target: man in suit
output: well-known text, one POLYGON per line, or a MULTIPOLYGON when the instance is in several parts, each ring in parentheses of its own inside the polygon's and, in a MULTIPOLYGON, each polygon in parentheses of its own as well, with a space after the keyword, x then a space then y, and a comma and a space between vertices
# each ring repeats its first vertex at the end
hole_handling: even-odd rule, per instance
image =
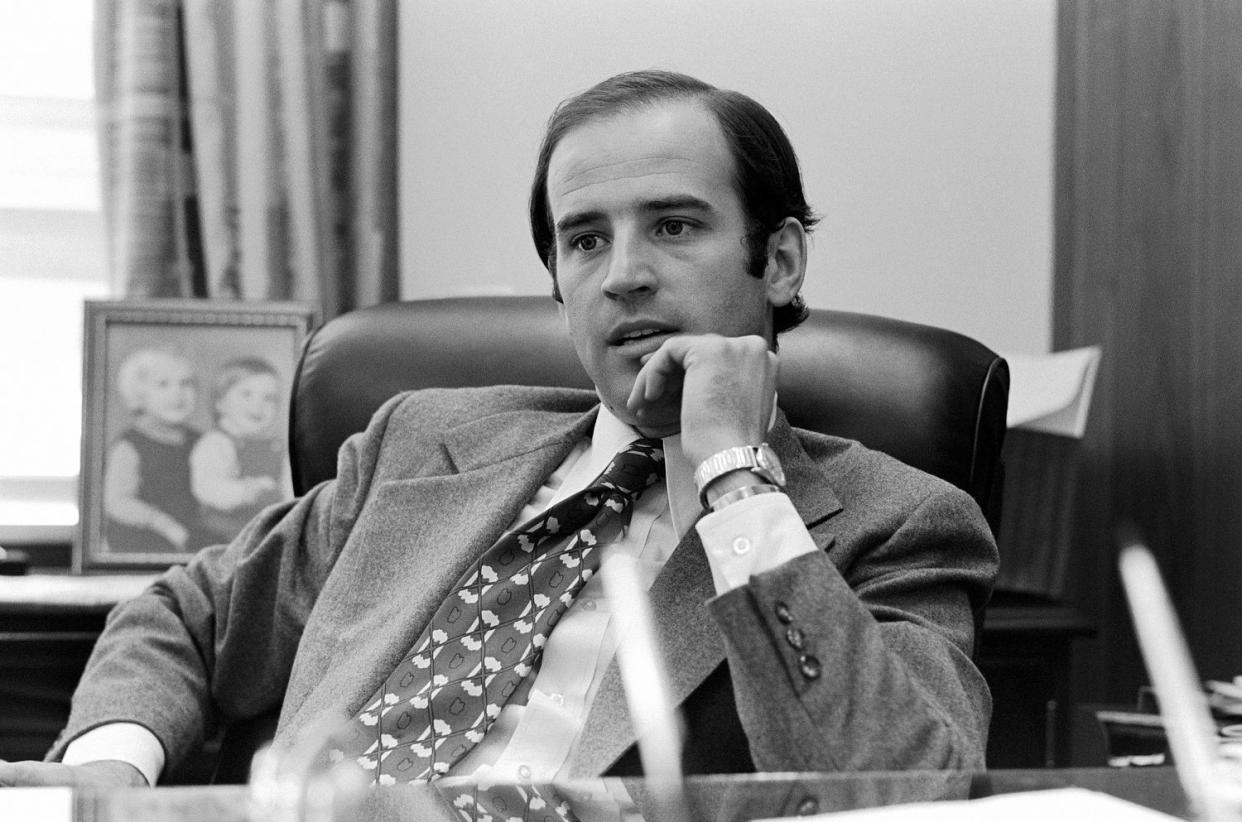
MULTIPOLYGON (((642 71, 609 79, 559 106, 548 126, 531 192, 532 231, 579 358, 596 386, 594 392, 509 387, 415 392, 394 398, 342 449, 337 478, 292 503, 268 509, 230 545, 207 549, 112 615, 79 687, 68 727, 46 763, 0 764, 0 783, 148 783, 192 753, 213 724, 280 710, 278 743, 304 739, 324 716, 341 723, 366 714, 477 558, 504 532, 587 485, 616 452, 641 435, 663 444, 664 479, 642 493, 620 538, 606 549, 635 556, 649 590, 673 690, 688 725, 688 768, 698 772, 982 767, 991 698, 972 660, 973 612, 985 604, 996 569, 996 549, 978 507, 963 492, 854 443, 791 429, 776 405, 777 335, 805 316, 800 297, 811 217, 791 146, 771 115, 752 100, 681 75, 642 71)), ((638 764, 614 655, 624 614, 612 613, 595 575, 566 609, 522 681, 472 745, 443 767, 449 772, 505 780, 633 772, 638 764)))

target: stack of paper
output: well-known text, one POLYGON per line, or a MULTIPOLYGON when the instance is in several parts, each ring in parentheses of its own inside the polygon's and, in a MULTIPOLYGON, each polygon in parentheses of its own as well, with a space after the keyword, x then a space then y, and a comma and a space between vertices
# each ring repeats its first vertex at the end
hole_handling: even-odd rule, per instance
POLYGON ((1009 428, 1019 428, 1079 438, 1083 435, 1101 353, 1101 347, 1092 346, 1039 356, 1025 355, 1006 355, 1011 377, 1007 423, 1009 428))
POLYGON ((67 787, 45 787, 41 788, 0 788, 0 819, 9 820, 21 820, 25 822, 70 822, 74 818, 72 789, 67 787))
POLYGON ((1172 822, 1178 818, 1103 793, 1080 788, 1065 788, 999 795, 982 799, 917 803, 826 814, 796 818, 800 820, 821 820, 825 822, 994 822, 999 819, 1008 822, 1045 822, 1050 819, 1060 822, 1172 822))
POLYGON ((1242 717, 1242 676, 1235 676, 1232 681, 1226 682, 1210 680, 1206 682, 1209 703, 1215 713, 1219 715, 1242 717))

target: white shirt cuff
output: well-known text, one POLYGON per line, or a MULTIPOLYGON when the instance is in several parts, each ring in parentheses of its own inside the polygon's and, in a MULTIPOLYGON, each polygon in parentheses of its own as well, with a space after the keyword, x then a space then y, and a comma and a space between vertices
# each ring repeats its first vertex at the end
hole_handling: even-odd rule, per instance
POLYGON ((62 762, 68 765, 79 765, 102 760, 119 760, 132 765, 142 773, 150 786, 154 787, 165 763, 165 755, 162 745, 154 734, 142 725, 128 722, 114 722, 99 726, 79 736, 67 746, 62 762))
POLYGON ((753 496, 729 505, 719 511, 707 514, 695 524, 705 549, 718 595, 745 584, 751 576, 773 569, 796 557, 818 550, 788 496, 782 493, 770 493, 753 496))

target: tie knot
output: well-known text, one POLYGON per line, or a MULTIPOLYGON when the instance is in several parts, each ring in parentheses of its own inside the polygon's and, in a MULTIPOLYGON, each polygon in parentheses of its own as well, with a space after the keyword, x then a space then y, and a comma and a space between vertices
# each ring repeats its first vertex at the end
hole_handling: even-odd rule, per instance
POLYGON ((664 475, 664 464, 661 440, 652 438, 643 438, 633 442, 614 456, 595 484, 612 487, 632 497, 636 496, 656 482, 664 475))

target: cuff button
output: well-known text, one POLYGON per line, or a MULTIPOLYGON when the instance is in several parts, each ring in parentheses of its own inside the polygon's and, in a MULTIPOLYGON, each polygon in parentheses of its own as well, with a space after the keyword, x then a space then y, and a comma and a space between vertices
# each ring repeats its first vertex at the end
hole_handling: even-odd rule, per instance
POLYGON ((816 679, 820 677, 822 672, 822 667, 820 662, 815 656, 808 654, 804 654, 799 657, 799 667, 802 674, 806 679, 816 679))
POLYGON ((794 650, 802 650, 805 644, 804 640, 805 638, 803 632, 797 627, 791 626, 786 629, 785 636, 787 642, 794 650))
POLYGON ((774 606, 775 613, 778 619, 782 624, 789 625, 792 621, 792 614, 787 604, 783 601, 777 601, 774 606))

